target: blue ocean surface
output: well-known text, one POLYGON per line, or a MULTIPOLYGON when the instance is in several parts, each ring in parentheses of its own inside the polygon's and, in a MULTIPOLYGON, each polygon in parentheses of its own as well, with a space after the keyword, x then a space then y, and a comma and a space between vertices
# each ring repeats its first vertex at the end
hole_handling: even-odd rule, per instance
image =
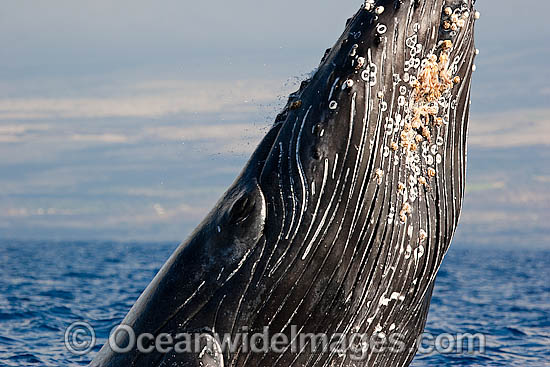
MULTIPOLYGON (((105 341, 111 329, 120 322, 136 299, 177 245, 173 243, 149 244, 126 244, 102 242, 33 242, 1 241, 0 247, 0 366, 79 366, 87 364, 105 341), (87 321, 95 330, 98 343, 89 354, 81 356, 72 354, 65 346, 64 337, 66 328, 76 321, 87 321)), ((435 334, 483 333, 487 338, 484 353, 471 354, 466 352, 445 354, 435 353, 418 355, 413 365, 417 367, 426 366, 550 366, 550 250, 484 248, 466 248, 454 245, 447 256, 438 277, 426 331, 435 334)))

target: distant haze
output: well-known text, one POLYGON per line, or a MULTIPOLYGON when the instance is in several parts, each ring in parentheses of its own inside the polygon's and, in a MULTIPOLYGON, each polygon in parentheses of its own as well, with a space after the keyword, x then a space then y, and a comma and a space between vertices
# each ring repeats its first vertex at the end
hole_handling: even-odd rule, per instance
MULTIPOLYGON (((6 0, 0 13, 0 224, 1 238, 150 240, 175 241, 184 239, 231 183, 291 92, 317 65, 326 48, 331 47, 344 28, 345 21, 360 7, 362 1, 300 1, 257 2, 248 0, 196 2, 182 0, 150 1, 50 1, 6 0)), ((478 0, 477 6, 482 15, 476 26, 477 46, 480 50, 473 84, 469 158, 468 192, 456 242, 463 244, 520 246, 550 246, 550 225, 547 220, 550 207, 550 80, 549 3, 541 1, 478 0)))

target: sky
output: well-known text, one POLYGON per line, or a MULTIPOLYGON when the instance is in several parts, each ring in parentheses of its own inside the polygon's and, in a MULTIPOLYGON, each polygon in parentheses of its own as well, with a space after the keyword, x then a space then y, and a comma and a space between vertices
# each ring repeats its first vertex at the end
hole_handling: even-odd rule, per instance
MULTIPOLYGON (((326 48, 331 47, 344 29, 345 21, 361 6, 361 0, 260 2, 247 0, 195 2, 184 0, 143 1, 5 0, 0 13, 0 225, 0 239, 156 241, 180 241, 186 238, 234 179, 286 100, 286 96, 317 66, 326 48)), ((476 46, 481 50, 473 83, 467 191, 464 209, 455 242, 464 245, 550 247, 550 225, 547 220, 550 207, 550 72, 546 62, 550 57, 549 3, 538 0, 478 0, 476 6, 482 15, 476 26, 476 46)))

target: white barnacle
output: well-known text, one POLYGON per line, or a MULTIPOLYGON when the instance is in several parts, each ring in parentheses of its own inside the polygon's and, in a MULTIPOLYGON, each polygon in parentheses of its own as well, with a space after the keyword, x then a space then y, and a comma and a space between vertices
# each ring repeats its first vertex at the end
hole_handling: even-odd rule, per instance
POLYGON ((476 20, 480 19, 481 14, 479 13, 481 12, 477 11, 474 13, 474 17, 476 20))
POLYGON ((413 49, 411 48, 415 48, 418 41, 418 36, 416 35, 410 36, 412 37, 407 38, 405 42, 407 47, 413 49))
POLYGON ((406 250, 405 255, 405 259, 409 259, 411 257, 412 251, 412 247, 409 245, 408 244, 406 250))
POLYGON ((412 209, 410 204, 406 202, 403 205, 399 215, 402 222, 405 222, 407 218, 408 214, 410 214, 412 209))
POLYGON ((375 173, 376 179, 378 184, 380 185, 382 182, 384 175, 384 174, 383 170, 379 169, 377 169, 375 173))
POLYGON ((372 63, 369 64, 370 75, 372 76, 376 76, 378 68, 376 64, 372 63))
POLYGON ((334 110, 337 108, 338 104, 336 101, 331 101, 329 104, 329 109, 334 110))
POLYGON ((343 85, 343 89, 348 88, 352 88, 354 84, 353 80, 349 79, 348 80, 347 79, 343 85))
POLYGON ((400 82, 401 78, 399 74, 393 74, 393 82, 394 84, 398 84, 400 82))
POLYGON ((422 155, 425 159, 429 153, 429 146, 427 141, 423 141, 422 144, 422 155))
POLYGON ((375 13, 379 15, 383 13, 385 9, 384 8, 383 6, 378 6, 377 8, 376 6, 375 13))
POLYGON ((386 33, 387 29, 387 26, 383 24, 378 24, 376 28, 377 32, 381 35, 386 33))
POLYGON ((366 59, 363 57, 358 57, 357 62, 357 68, 362 68, 365 64, 366 59))
POLYGON ((391 135, 393 133, 394 125, 395 127, 394 123, 393 118, 388 118, 387 116, 385 125, 386 133, 387 135, 391 135))
POLYGON ((374 6, 375 1, 373 0, 365 0, 364 7, 367 11, 370 11, 374 6))
POLYGON ((398 97, 398 106, 405 106, 406 102, 405 97, 402 95, 398 97))

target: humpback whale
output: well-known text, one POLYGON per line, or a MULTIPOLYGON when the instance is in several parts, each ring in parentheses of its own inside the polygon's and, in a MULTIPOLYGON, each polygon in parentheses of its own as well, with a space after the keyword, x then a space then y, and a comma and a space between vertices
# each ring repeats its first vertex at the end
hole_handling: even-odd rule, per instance
MULTIPOLYGON (((331 49, 327 50, 314 74, 294 93, 236 180, 194 232, 176 250, 127 314, 122 325, 140 335, 147 333, 148 351, 132 348, 120 353, 111 342, 105 344, 90 364, 95 367, 158 366, 345 366, 409 366, 418 348, 417 340, 424 328, 436 276, 459 221, 464 192, 471 79, 476 51, 473 38, 474 22, 479 17, 472 0, 367 0, 347 23, 344 32, 331 49), (232 350, 225 350, 218 336, 266 330, 288 340, 290 345, 253 352, 241 344, 232 350), (355 339, 345 347, 315 350, 316 341, 310 339, 293 348, 304 333, 344 336, 354 334, 395 342, 392 348, 376 348, 364 339, 355 339), (159 335, 192 335, 200 350, 159 351, 153 339, 159 335), (359 358, 350 351, 361 351, 359 358)), ((109 339, 122 346, 134 341, 129 332, 115 333, 109 339)))

